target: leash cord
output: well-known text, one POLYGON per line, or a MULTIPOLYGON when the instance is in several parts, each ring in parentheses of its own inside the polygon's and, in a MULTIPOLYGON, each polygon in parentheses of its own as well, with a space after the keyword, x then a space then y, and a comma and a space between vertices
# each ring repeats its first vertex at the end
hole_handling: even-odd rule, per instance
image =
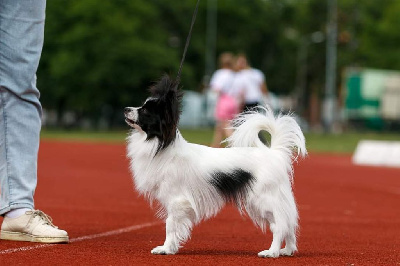
POLYGON ((200 0, 198 0, 192 18, 190 29, 187 37, 185 46, 179 69, 178 71, 176 80, 179 82, 181 74, 182 68, 186 55, 187 50, 189 45, 192 33, 193 28, 196 18, 198 11, 199 4, 200 0))

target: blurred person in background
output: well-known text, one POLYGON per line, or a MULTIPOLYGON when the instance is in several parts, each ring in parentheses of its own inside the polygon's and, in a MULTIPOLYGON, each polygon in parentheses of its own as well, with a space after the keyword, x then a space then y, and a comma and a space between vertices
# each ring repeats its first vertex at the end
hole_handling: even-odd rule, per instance
POLYGON ((243 105, 241 109, 242 111, 246 111, 250 110, 259 105, 265 106, 264 102, 268 95, 268 91, 266 83, 264 74, 259 70, 251 67, 245 54, 238 54, 236 61, 235 68, 237 72, 236 77, 234 82, 234 86, 235 90, 243 92, 243 105))
POLYGON ((230 129, 230 120, 234 118, 239 112, 239 108, 242 96, 239 90, 236 90, 233 86, 235 75, 235 71, 233 70, 234 62, 234 57, 232 53, 224 52, 219 57, 219 64, 220 68, 216 71, 213 74, 210 81, 210 89, 218 94, 215 112, 215 116, 216 122, 212 147, 220 147, 223 139, 230 136, 232 133, 232 129, 230 129))
MULTIPOLYGON (((236 75, 233 86, 235 91, 241 91, 243 95, 243 100, 242 105, 240 111, 244 112, 249 111, 260 111, 254 108, 258 106, 265 106, 268 98, 268 91, 266 83, 264 74, 259 70, 251 67, 245 54, 238 54, 235 65, 236 75)), ((261 131, 258 135, 261 141, 266 145, 268 141, 261 131)))
POLYGON ((0 0, 0 215, 4 217, 0 234, 0 239, 9 240, 54 243, 68 242, 68 233, 54 226, 50 217, 41 211, 34 209, 34 194, 37 183, 37 162, 40 136, 42 107, 39 98, 40 94, 36 86, 36 74, 43 46, 46 0, 0 0))

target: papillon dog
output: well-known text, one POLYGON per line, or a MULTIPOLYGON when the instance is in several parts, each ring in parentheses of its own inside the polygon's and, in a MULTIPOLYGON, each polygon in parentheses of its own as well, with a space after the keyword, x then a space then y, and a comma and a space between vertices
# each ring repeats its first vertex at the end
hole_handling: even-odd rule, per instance
POLYGON ((293 175, 292 163, 299 157, 307 154, 304 135, 294 118, 288 114, 275 117, 270 108, 264 107, 238 115, 232 122, 234 133, 226 140, 227 148, 214 148, 187 142, 180 133, 178 126, 181 109, 182 93, 178 82, 165 75, 161 80, 150 88, 151 96, 139 107, 125 107, 126 122, 132 129, 127 139, 127 155, 130 160, 130 166, 135 186, 139 193, 149 198, 150 202, 157 201, 160 206, 159 214, 166 219, 166 238, 164 244, 151 250, 151 254, 175 254, 190 236, 193 226, 204 220, 214 216, 227 204, 232 203, 236 205, 240 212, 249 216, 256 226, 260 227, 264 233, 269 225, 274 238, 269 249, 258 253, 259 257, 291 256, 297 251, 296 234, 298 227, 298 213, 292 189, 293 175), (271 137, 269 146, 262 143, 258 137, 259 131, 267 131, 271 137), (285 247, 281 248, 284 241, 285 247))

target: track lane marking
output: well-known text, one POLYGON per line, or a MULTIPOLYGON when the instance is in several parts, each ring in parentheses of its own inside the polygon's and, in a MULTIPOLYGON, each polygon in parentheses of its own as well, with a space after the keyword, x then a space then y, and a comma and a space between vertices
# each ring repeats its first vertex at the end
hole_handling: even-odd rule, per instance
MULTIPOLYGON (((76 238, 70 239, 69 243, 71 243, 94 239, 108 236, 112 236, 129 232, 134 231, 153 226, 158 225, 163 223, 160 221, 156 221, 158 222, 153 222, 136 225, 131 226, 114 230, 96 234, 78 237, 76 238)), ((8 249, 4 250, 0 250, 0 255, 9 254, 13 253, 33 250, 42 248, 56 246, 61 244, 37 244, 39 245, 21 247, 19 248, 8 249)))

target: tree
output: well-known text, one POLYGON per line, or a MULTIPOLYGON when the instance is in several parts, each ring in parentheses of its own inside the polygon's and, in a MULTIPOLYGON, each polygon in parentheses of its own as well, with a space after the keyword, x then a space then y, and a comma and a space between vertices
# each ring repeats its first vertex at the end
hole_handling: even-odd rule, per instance
MULTIPOLYGON (((38 85, 42 93, 42 103, 45 108, 57 109, 61 115, 65 110, 73 110, 84 116, 100 117, 103 108, 113 110, 110 120, 123 121, 122 110, 125 106, 139 105, 147 96, 147 88, 164 73, 176 75, 182 55, 196 1, 137 0, 133 1, 123 0, 56 0, 47 2, 47 14, 44 49, 38 73, 38 85)), ((292 94, 298 85, 299 62, 298 57, 303 42, 315 32, 325 32, 327 16, 326 0, 218 0, 217 19, 217 54, 226 51, 246 53, 252 65, 265 73, 269 89, 277 94, 292 94)), ((338 76, 338 88, 340 83, 340 73, 343 68, 350 65, 379 68, 400 69, 398 44, 400 40, 399 23, 400 1, 394 0, 370 1, 338 0, 339 17, 338 76)), ((201 1, 197 18, 182 74, 182 88, 198 90, 205 74, 206 26, 207 1, 201 1)), ((325 79, 325 43, 310 43, 306 60, 306 95, 310 95, 312 91, 322 96, 325 79)))
POLYGON ((76 1, 65 1, 49 1, 47 9, 46 38, 42 60, 39 73, 39 83, 42 93, 42 101, 49 108, 58 108, 61 113, 66 109, 72 109, 84 114, 99 112, 101 107, 105 105, 121 109, 125 106, 139 104, 147 93, 145 88, 165 71, 173 68, 180 60, 175 50, 168 45, 168 34, 160 28, 159 12, 152 4, 145 0, 128 1, 116 0, 107 0, 100 3, 94 0, 76 1))

